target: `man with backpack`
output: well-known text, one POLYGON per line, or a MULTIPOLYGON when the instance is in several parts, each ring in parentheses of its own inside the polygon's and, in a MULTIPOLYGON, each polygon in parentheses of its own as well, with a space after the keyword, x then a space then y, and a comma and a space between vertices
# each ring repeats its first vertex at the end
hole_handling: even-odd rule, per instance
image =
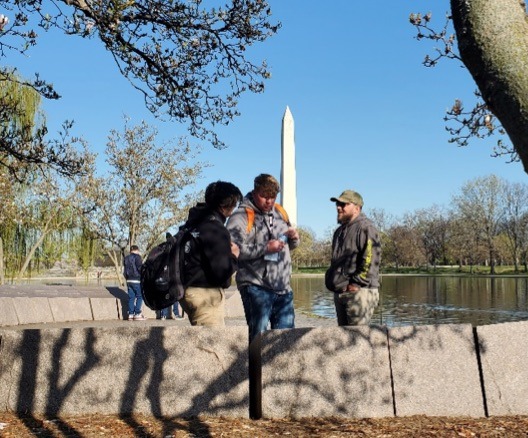
POLYGON ((240 247, 239 266, 236 277, 237 286, 240 292, 249 329, 249 342, 270 324, 272 329, 294 328, 293 292, 290 285, 292 266, 290 251, 299 246, 299 233, 290 223, 286 212, 279 204, 274 203, 281 187, 278 182, 272 175, 262 174, 255 177, 253 190, 244 198, 240 206, 229 219, 227 226, 233 242, 240 247))
POLYGON ((126 280, 129 298, 128 307, 128 320, 146 320, 141 311, 143 301, 140 281, 141 275, 140 275, 142 263, 142 259, 139 253, 139 249, 137 245, 132 245, 130 248, 130 254, 124 258, 124 276, 126 280))
POLYGON ((237 260, 239 253, 238 247, 232 244, 230 235, 225 226, 225 222, 242 198, 242 194, 236 186, 228 182, 218 181, 208 185, 205 191, 205 203, 199 203, 190 209, 188 219, 183 227, 191 230, 192 237, 184 245, 184 258, 183 281, 185 288, 185 293, 180 303, 184 312, 186 312, 192 325, 209 326, 224 326, 225 293, 224 289, 230 286, 232 277, 238 266, 237 260))

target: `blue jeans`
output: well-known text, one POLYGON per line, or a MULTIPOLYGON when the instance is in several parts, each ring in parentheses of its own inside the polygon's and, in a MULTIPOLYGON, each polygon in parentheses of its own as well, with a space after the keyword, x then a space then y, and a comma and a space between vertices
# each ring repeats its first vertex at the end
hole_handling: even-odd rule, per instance
POLYGON ((141 314, 141 310, 143 302, 140 283, 127 283, 129 299, 128 306, 128 313, 130 317, 141 314))
POLYGON ((274 292, 254 285, 242 287, 240 290, 244 306, 249 327, 249 341, 251 342, 255 336, 261 332, 266 330, 269 322, 272 329, 294 328, 294 320, 293 291, 283 294, 278 294, 274 292))
MULTIPOLYGON (((161 318, 166 317, 164 318, 169 318, 170 316, 170 306, 159 311, 159 317, 161 318)), ((176 317, 180 317, 179 308, 179 303, 177 302, 172 305, 172 312, 175 318, 176 317)))

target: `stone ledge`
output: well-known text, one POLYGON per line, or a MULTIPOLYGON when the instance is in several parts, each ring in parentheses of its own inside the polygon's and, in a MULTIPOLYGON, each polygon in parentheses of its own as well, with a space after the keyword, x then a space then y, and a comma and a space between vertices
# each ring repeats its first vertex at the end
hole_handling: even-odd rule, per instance
POLYGON ((13 298, 9 297, 0 297, 0 326, 18 325, 19 323, 14 303, 13 298))
POLYGON ((293 329, 267 331, 256 337, 250 347, 250 386, 252 393, 250 414, 252 418, 299 418, 308 416, 323 417, 333 416, 358 418, 371 417, 385 417, 394 415, 389 357, 386 327, 349 327, 293 329))
POLYGON ((482 365, 482 374, 486 397, 488 415, 492 416, 509 415, 528 415, 528 321, 520 321, 476 327, 479 343, 480 361, 482 365))
POLYGON ((468 324, 453 325, 447 324, 434 326, 408 326, 389 329, 389 341, 395 401, 395 411, 397 416, 427 415, 434 416, 460 416, 481 417, 485 415, 474 336, 472 326, 468 324))
POLYGON ((247 367, 247 329, 243 327, 216 329, 177 326, 149 327, 133 324, 116 328, 28 329, 24 330, 0 329, 0 405, 6 410, 36 414, 61 415, 141 413, 151 415, 190 417, 200 415, 248 418, 249 409, 247 367))

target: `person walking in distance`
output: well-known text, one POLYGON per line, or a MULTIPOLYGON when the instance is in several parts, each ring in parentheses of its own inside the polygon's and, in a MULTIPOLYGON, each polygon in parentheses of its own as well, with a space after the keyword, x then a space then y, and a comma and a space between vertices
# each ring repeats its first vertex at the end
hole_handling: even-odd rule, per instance
POLYGON ((237 286, 240 292, 249 329, 249 342, 259 333, 267 329, 268 323, 273 329, 294 328, 294 319, 293 292, 290 285, 292 266, 290 251, 297 247, 300 241, 298 232, 289 222, 287 214, 281 206, 275 203, 280 187, 278 181, 270 174, 260 174, 255 178, 253 191, 248 193, 237 210, 233 214, 227 224, 233 242, 240 247, 239 265, 236 277, 237 286))
POLYGON ((378 231, 372 222, 361 212, 364 204, 362 195, 352 190, 345 190, 340 196, 330 198, 331 202, 335 202, 337 213, 337 221, 340 225, 334 233, 332 241, 332 251, 331 264, 325 275, 325 286, 334 293, 334 302, 339 326, 354 325, 368 325, 379 300, 379 269, 381 258, 381 244, 378 231))
POLYGON ((141 312, 143 301, 140 281, 141 277, 140 273, 142 264, 142 259, 139 253, 139 249, 137 245, 132 245, 130 248, 130 254, 124 258, 124 276, 126 280, 129 298, 128 305, 128 320, 134 320, 134 321, 147 319, 141 312))

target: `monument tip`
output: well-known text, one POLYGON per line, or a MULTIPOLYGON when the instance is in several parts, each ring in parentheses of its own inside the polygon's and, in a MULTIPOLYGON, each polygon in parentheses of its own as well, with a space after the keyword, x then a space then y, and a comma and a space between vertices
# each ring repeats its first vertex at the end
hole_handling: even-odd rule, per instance
POLYGON ((292 114, 290 109, 288 105, 287 105, 285 110, 283 118, 290 117, 292 118, 292 114))

